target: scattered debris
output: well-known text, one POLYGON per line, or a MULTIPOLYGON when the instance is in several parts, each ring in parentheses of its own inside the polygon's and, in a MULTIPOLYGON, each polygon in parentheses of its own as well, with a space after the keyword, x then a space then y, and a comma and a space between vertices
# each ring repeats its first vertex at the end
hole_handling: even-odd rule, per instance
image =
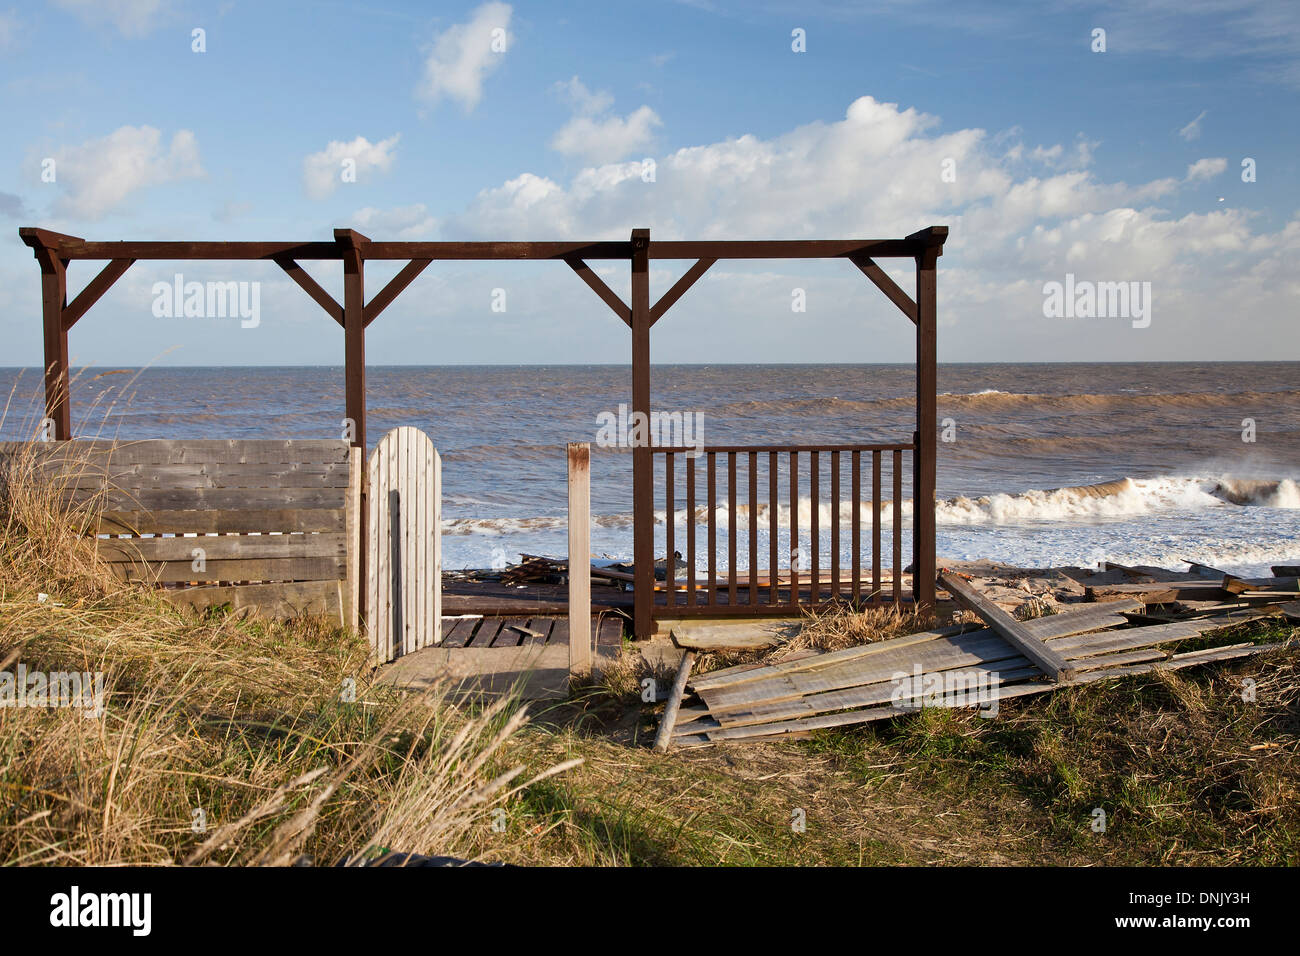
POLYGON ((924 707, 997 707, 997 701, 1110 678, 1245 657, 1280 645, 1246 642, 1177 651, 1188 642, 1248 621, 1275 614, 1300 621, 1300 581, 1286 575, 1254 581, 1224 575, 1216 581, 1157 568, 1137 569, 1111 565, 1103 572, 1126 578, 1127 583, 1085 585, 1090 602, 1056 607, 1056 612, 1021 621, 993 601, 965 575, 941 571, 938 584, 987 627, 965 623, 830 652, 809 652, 774 663, 748 663, 691 676, 697 654, 707 649, 761 647, 771 643, 772 632, 746 623, 699 625, 672 637, 685 650, 655 746, 695 746, 719 742, 801 736, 816 729, 850 725, 913 713, 924 707))

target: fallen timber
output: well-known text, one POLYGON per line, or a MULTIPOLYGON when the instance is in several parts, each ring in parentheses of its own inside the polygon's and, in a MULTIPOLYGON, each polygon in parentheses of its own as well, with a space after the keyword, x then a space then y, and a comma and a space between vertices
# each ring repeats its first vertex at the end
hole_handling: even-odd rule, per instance
MULTIPOLYGON (((719 626, 707 633, 673 632, 674 642, 687 651, 667 703, 671 718, 660 722, 658 748, 698 746, 721 742, 799 737, 819 729, 852 725, 913 714, 924 707, 995 707, 998 701, 1102 680, 1236 659, 1264 652, 1282 645, 1241 642, 1186 650, 1186 643, 1271 614, 1300 621, 1298 582, 1281 578, 1246 581, 1234 591, 1213 580, 1205 583, 1230 603, 1173 613, 1169 619, 1149 617, 1144 599, 1163 599, 1186 583, 1153 580, 1113 594, 1029 621, 1019 621, 984 597, 975 584, 941 571, 937 584, 979 615, 985 625, 955 625, 831 652, 804 650, 772 663, 750 663, 691 675, 698 650, 771 646, 771 633, 744 633, 739 626, 730 643, 719 626)), ((1201 600, 1205 589, 1191 589, 1201 600)))

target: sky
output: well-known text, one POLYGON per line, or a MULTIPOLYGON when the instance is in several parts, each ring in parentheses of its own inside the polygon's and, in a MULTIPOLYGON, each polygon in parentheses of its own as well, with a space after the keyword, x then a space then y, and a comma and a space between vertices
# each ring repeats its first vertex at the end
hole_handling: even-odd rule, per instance
MULTIPOLYGON (((1270 0, 995 0, 487 3, 70 0, 0 3, 0 366, 42 364, 39 269, 17 230, 27 224, 90 239, 329 240, 334 227, 352 227, 374 239, 625 239, 640 226, 654 239, 885 238, 940 224, 951 230, 938 275, 939 361, 1300 360, 1300 168, 1300 4, 1270 0), (1128 283, 1147 313, 1048 314, 1051 284, 1128 283)), ((138 262, 70 332, 73 366, 342 364, 342 329, 271 263, 138 262), (180 274, 187 282, 257 282, 258 320, 159 314, 159 289, 180 274)), ((561 263, 435 263, 368 329, 367 358, 374 365, 627 363, 631 347, 626 327, 561 263)), ((653 329, 654 362, 910 362, 913 326, 847 261, 719 263, 653 329)), ((341 300, 341 266, 321 261, 305 267, 341 300)), ((690 263, 654 262, 652 299, 690 263)), ((602 262, 596 270, 626 298, 628 265, 602 262)), ((369 263, 365 282, 372 295, 401 264, 369 263)), ((70 298, 99 267, 75 262, 69 273, 70 298)), ((882 262, 903 288, 915 289, 907 263, 882 262)))

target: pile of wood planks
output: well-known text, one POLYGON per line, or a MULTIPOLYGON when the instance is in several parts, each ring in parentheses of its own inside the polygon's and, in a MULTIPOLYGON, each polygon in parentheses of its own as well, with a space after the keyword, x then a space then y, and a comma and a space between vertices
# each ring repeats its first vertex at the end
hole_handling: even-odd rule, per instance
MULTIPOLYGON (((1279 613, 1300 621, 1300 604, 1244 601, 1155 620, 1141 597, 1119 594, 1029 621, 1019 621, 984 597, 973 583, 949 572, 941 572, 937 583, 961 605, 975 612, 985 625, 956 625, 833 652, 802 651, 776 663, 739 665, 691 677, 698 648, 679 641, 686 650, 661 724, 656 746, 697 746, 726 741, 773 739, 915 713, 921 707, 995 707, 998 700, 1161 669, 1173 669, 1253 655, 1278 645, 1243 642, 1179 652, 1178 645, 1256 618, 1279 613)), ((1251 584, 1272 596, 1275 583, 1251 584)))

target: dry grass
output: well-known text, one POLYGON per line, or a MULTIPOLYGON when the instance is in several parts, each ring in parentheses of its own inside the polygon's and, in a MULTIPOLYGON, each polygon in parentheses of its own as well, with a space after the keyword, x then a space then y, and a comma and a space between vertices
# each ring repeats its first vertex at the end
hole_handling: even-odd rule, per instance
POLYGON ((309 859, 322 863, 366 861, 390 850, 433 855, 465 855, 474 852, 474 830, 489 827, 492 812, 568 765, 539 767, 531 776, 510 755, 527 715, 514 699, 476 710, 455 704, 443 686, 417 696, 394 696, 370 687, 365 643, 354 634, 313 619, 261 624, 214 612, 203 617, 164 602, 157 594, 119 584, 96 559, 90 541, 80 534, 87 512, 66 508, 61 487, 41 474, 30 448, 8 460, 0 481, 0 672, 82 672, 102 675, 107 707, 98 718, 72 707, 0 707, 0 864, 101 865, 163 863, 279 865, 309 859))

